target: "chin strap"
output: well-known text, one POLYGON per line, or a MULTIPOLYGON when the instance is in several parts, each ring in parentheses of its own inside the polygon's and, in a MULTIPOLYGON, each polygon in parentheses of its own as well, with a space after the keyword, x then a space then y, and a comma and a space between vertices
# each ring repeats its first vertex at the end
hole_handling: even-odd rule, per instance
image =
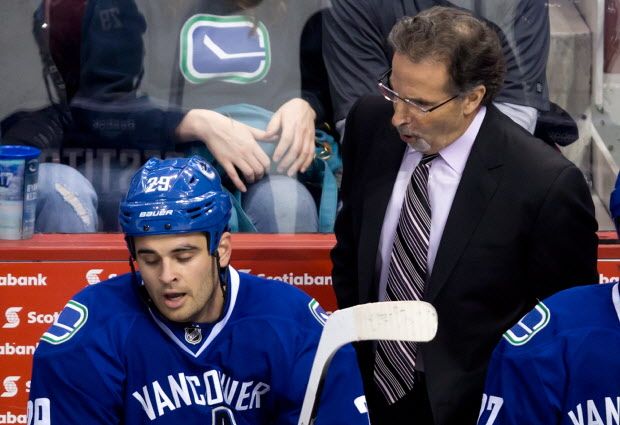
POLYGON ((154 308, 153 302, 150 297, 146 289, 137 278, 137 273, 135 269, 134 262, 134 257, 130 255, 128 259, 132 277, 132 283, 141 299, 148 308, 154 308))
POLYGON ((218 251, 216 250, 213 255, 216 260, 217 274, 219 278, 219 282, 224 296, 224 300, 226 301, 228 278, 228 272, 227 267, 221 267, 220 263, 220 259, 218 251))

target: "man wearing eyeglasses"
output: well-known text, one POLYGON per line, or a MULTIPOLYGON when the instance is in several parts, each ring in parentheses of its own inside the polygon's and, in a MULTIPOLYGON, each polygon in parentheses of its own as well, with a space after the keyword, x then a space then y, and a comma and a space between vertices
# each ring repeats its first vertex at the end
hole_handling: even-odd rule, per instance
POLYGON ((503 333, 541 299, 564 288, 596 281, 597 225, 589 190, 581 172, 560 154, 541 143, 497 109, 492 102, 503 82, 505 66, 496 33, 470 13, 452 8, 435 7, 396 23, 388 40, 395 52, 390 71, 379 77, 378 90, 383 95, 360 98, 348 115, 343 148, 342 208, 336 222, 337 243, 332 252, 334 288, 340 308, 383 300, 420 299, 433 303, 439 315, 438 335, 429 344, 412 345, 384 342, 357 346, 373 425, 401 423, 430 424, 476 424, 487 365, 493 348, 503 333))
POLYGON ((342 133, 346 116, 354 102, 363 95, 373 93, 375 89, 373 84, 376 77, 388 67, 393 53, 385 39, 393 26, 402 16, 412 16, 433 6, 448 6, 466 9, 490 23, 499 35, 507 68, 503 86, 494 100, 495 105, 503 112, 525 128, 531 133, 535 133, 539 112, 550 110, 546 68, 550 43, 550 24, 547 3, 540 0, 373 0, 332 0, 332 6, 324 16, 323 47, 326 65, 329 75, 336 126, 342 133), (356 69, 352 76, 351 69, 356 69))

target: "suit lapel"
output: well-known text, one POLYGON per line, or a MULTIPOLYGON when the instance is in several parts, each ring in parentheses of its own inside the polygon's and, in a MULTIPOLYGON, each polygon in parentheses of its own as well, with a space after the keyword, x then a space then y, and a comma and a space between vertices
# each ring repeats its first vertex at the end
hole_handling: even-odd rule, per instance
POLYGON ((504 139, 498 136, 501 132, 497 115, 501 112, 490 106, 474 143, 465 167, 451 207, 438 249, 431 276, 426 288, 425 298, 432 302, 441 290, 464 251, 490 202, 498 186, 503 162, 503 149, 504 139))
POLYGON ((374 284, 376 258, 378 250, 378 245, 387 206, 391 196, 395 180, 407 145, 399 139, 395 130, 388 124, 375 141, 369 156, 367 174, 368 181, 362 207, 362 221, 359 245, 360 252, 359 263, 359 277, 360 299, 361 303, 377 300, 377 289, 374 284))

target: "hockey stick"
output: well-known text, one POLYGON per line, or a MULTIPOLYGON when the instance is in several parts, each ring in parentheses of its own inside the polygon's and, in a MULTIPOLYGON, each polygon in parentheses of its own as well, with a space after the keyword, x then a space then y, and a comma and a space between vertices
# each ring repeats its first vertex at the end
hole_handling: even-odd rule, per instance
POLYGON ((306 391, 298 425, 312 425, 315 421, 323 383, 332 358, 341 347, 351 342, 369 340, 399 340, 417 342, 428 342, 435 336, 437 329, 437 315, 433 306, 428 303, 420 301, 393 301, 364 304, 336 311, 328 318, 321 336, 312 367, 306 391))

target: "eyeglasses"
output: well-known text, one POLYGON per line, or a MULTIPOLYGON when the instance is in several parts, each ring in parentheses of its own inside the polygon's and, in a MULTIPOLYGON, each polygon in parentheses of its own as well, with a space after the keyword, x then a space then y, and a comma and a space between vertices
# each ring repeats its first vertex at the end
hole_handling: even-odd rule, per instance
POLYGON ((460 94, 457 94, 442 102, 431 107, 425 107, 410 99, 401 96, 391 88, 389 81, 389 77, 391 73, 392 69, 390 68, 379 78, 377 83, 380 92, 386 100, 394 103, 400 100, 406 104, 413 107, 418 111, 424 113, 428 113, 433 111, 460 96, 460 94))

